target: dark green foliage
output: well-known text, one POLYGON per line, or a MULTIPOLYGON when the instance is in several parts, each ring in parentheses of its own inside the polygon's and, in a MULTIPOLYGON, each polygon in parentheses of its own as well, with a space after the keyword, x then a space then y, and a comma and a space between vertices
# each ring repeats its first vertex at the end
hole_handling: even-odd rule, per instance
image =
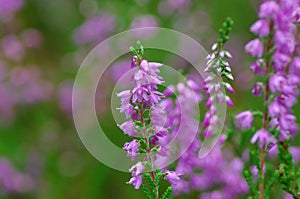
POLYGON ((276 170, 271 177, 268 182, 265 188, 264 196, 265 198, 269 198, 270 194, 270 192, 273 186, 279 177, 279 172, 280 171, 276 170))
POLYGON ((257 197, 258 193, 257 192, 256 187, 253 181, 251 173, 247 170, 244 170, 244 174, 243 172, 246 182, 247 182, 251 192, 253 196, 257 197))
POLYGON ((294 163, 292 159, 292 155, 288 150, 290 141, 286 141, 284 142, 278 142, 277 146, 279 151, 278 154, 280 164, 279 167, 279 183, 280 183, 283 190, 289 193, 296 199, 300 198, 299 197, 298 192, 299 194, 299 185, 298 183, 299 173, 294 167, 294 163))
POLYGON ((154 182, 153 183, 152 178, 150 173, 144 173, 143 175, 144 177, 148 182, 151 192, 155 195, 156 194, 156 190, 154 182))
POLYGON ((142 189, 145 194, 146 195, 148 199, 154 199, 154 197, 150 190, 149 189, 145 184, 142 184, 142 189))
POLYGON ((138 60, 137 60, 138 62, 142 60, 144 53, 144 48, 139 40, 138 42, 137 40, 136 47, 137 48, 131 47, 130 48, 131 53, 135 56, 137 56, 138 60))
POLYGON ((220 39, 219 37, 218 42, 221 46, 222 45, 227 42, 229 38, 228 36, 230 32, 232 29, 233 21, 232 19, 228 17, 225 21, 224 23, 223 21, 222 27, 223 28, 219 29, 220 39))
POLYGON ((168 199, 170 196, 172 192, 172 188, 170 185, 163 194, 161 198, 162 199, 168 199))

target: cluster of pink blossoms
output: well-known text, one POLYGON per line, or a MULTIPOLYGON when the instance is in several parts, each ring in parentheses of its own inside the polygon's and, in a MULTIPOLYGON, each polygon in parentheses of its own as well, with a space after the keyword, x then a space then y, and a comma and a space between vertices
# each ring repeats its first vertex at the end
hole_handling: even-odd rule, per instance
MULTIPOLYGON (((139 189, 142 183, 143 179, 142 173, 146 167, 150 168, 151 172, 152 183, 154 183, 156 177, 157 177, 154 171, 156 167, 154 166, 155 158, 155 151, 162 152, 161 141, 166 135, 167 137, 168 129, 163 126, 163 114, 161 114, 164 110, 158 105, 164 95, 156 89, 163 83, 163 78, 158 75, 159 69, 163 64, 148 61, 141 58, 143 53, 142 46, 139 44, 140 48, 132 58, 132 70, 135 70, 133 75, 134 87, 132 90, 127 90, 120 92, 117 96, 121 98, 121 107, 119 108, 120 112, 125 114, 127 121, 120 125, 119 126, 126 135, 134 139, 130 142, 125 143, 123 148, 133 160, 139 155, 139 152, 143 152, 145 155, 144 161, 139 161, 129 170, 132 174, 132 178, 127 182, 134 185, 135 189, 139 189)), ((163 175, 170 183, 174 183, 179 180, 179 175, 175 172, 165 170, 163 175)), ((158 195, 158 188, 157 190, 157 197, 158 195)))
MULTIPOLYGON (((266 1, 260 6, 259 13, 260 19, 251 26, 251 31, 260 37, 251 41, 245 46, 246 51, 258 59, 250 67, 256 75, 269 78, 266 82, 257 82, 254 87, 253 94, 259 96, 264 94, 264 100, 268 105, 268 109, 264 116, 264 123, 262 129, 258 130, 251 140, 252 144, 257 141, 261 147, 266 144, 276 142, 275 138, 270 132, 273 128, 280 132, 279 137, 279 142, 294 136, 298 129, 296 122, 296 118, 293 113, 292 108, 297 102, 297 98, 299 94, 298 86, 300 85, 300 59, 298 56, 298 47, 299 30, 296 29, 299 22, 299 1, 266 1)), ((240 127, 251 127, 253 122, 253 117, 249 111, 245 111, 236 117, 238 123, 243 123, 240 127), (243 118, 249 118, 244 121, 243 118)))

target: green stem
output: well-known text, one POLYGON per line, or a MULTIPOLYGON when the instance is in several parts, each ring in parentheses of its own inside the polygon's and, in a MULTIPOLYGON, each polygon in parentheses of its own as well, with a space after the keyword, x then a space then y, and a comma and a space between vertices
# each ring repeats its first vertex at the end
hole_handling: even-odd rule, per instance
MULTIPOLYGON (((155 182, 155 178, 154 165, 153 160, 151 156, 151 147, 149 141, 147 137, 145 123, 143 116, 143 109, 141 108, 140 113, 140 118, 143 125, 143 135, 145 142, 147 146, 147 159, 148 159, 151 166, 151 178, 153 183, 155 187, 155 192, 156 194, 155 199, 159 199, 159 192, 158 188, 154 182, 155 182)), ((141 107, 142 107, 143 107, 143 103, 141 103, 141 107)))

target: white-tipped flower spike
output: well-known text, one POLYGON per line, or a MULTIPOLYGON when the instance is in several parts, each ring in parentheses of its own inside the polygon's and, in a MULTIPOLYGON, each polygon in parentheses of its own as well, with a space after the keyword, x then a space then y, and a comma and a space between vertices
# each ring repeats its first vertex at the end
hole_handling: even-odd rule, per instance
POLYGON ((234 76, 233 78, 232 74, 227 73, 226 76, 229 80, 234 80, 234 76))
POLYGON ((224 51, 225 55, 225 57, 230 58, 232 58, 232 56, 228 51, 224 51))
POLYGON ((224 58, 225 54, 224 51, 221 51, 220 53, 220 57, 223 58, 224 58))
POLYGON ((214 43, 211 49, 213 50, 211 51, 215 51, 217 49, 218 45, 216 42, 215 45, 214 43))
MULTIPOLYGON (((221 88, 224 86, 230 93, 234 93, 232 86, 227 82, 220 82, 220 78, 224 76, 224 80, 234 80, 232 73, 231 75, 231 70, 230 65, 227 59, 232 57, 230 53, 222 48, 228 39, 228 34, 231 29, 232 20, 228 19, 225 23, 224 27, 220 30, 220 34, 221 38, 219 39, 217 43, 213 44, 212 48, 212 52, 207 58, 207 63, 206 67, 204 71, 211 74, 204 80, 203 90, 206 90, 206 95, 210 95, 209 96, 206 102, 206 108, 211 109, 211 107, 214 107, 214 104, 226 103, 232 107, 233 103, 230 98, 221 88)), ((218 120, 212 119, 212 121, 217 121, 210 124, 206 121, 208 121, 212 118, 217 118, 217 113, 207 114, 207 118, 209 116, 204 123, 204 125, 206 128, 204 132, 211 134, 213 134, 214 124, 215 126, 218 120)))
POLYGON ((226 67, 230 68, 230 66, 228 62, 226 61, 223 62, 223 63, 226 67))
POLYGON ((227 72, 231 72, 231 68, 229 67, 225 67, 225 69, 227 72))

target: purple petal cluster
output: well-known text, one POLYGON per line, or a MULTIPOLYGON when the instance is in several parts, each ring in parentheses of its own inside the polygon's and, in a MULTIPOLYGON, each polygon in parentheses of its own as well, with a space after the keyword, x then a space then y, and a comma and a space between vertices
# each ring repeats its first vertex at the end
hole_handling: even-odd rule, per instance
POLYGON ((268 112, 265 119, 264 129, 258 131, 251 140, 257 140, 261 143, 267 143, 268 141, 259 141, 264 140, 274 141, 270 133, 266 133, 268 128, 274 128, 280 131, 279 139, 282 140, 286 139, 293 135, 298 131, 298 127, 296 123, 296 119, 291 108, 296 104, 299 93, 298 87, 300 83, 299 63, 297 42, 298 32, 295 25, 297 23, 297 12, 299 5, 299 1, 266 1, 260 6, 259 13, 260 19, 251 26, 250 30, 254 33, 259 36, 259 38, 252 40, 245 46, 245 50, 255 57, 260 58, 250 66, 256 75, 268 76, 268 82, 257 82, 254 87, 253 92, 254 95, 264 95, 271 99, 268 106, 268 112), (273 52, 271 59, 271 61, 263 57, 264 53, 270 53, 272 48, 273 52), (265 46, 263 45, 263 41, 265 42, 265 46))
POLYGON ((129 181, 128 184, 133 184, 135 189, 139 189, 142 183, 142 175, 141 175, 144 169, 144 167, 143 163, 139 162, 138 163, 132 166, 129 170, 131 173, 132 171, 132 177, 129 181))
POLYGON ((262 57, 264 51, 264 47, 262 42, 258 39, 255 39, 251 41, 246 44, 245 49, 248 52, 254 57, 258 57, 258 58, 262 57))
MULTIPOLYGON (((135 137, 132 141, 125 143, 123 149, 127 151, 127 155, 133 160, 139 155, 139 149, 146 151, 146 157, 144 158, 144 162, 139 162, 130 169, 132 173, 132 177, 127 184, 134 184, 135 189, 139 189, 143 180, 142 174, 145 165, 149 166, 153 169, 154 157, 168 154, 168 149, 164 146, 166 140, 169 136, 168 131, 168 127, 165 120, 165 107, 160 104, 161 101, 164 96, 163 94, 157 91, 158 85, 163 84, 163 78, 157 74, 160 72, 159 68, 164 64, 153 62, 149 62, 146 60, 140 60, 137 56, 133 56, 131 65, 134 72, 133 76, 134 86, 133 90, 126 90, 119 93, 117 95, 121 100, 121 107, 119 108, 120 112, 125 114, 127 121, 120 125, 119 128, 130 137, 135 137), (154 155, 151 149, 155 147, 158 149, 158 153, 154 155), (146 148, 141 148, 140 142, 143 142, 146 148), (147 111, 148 116, 144 116, 147 111)), ((176 182, 176 172, 172 171, 168 171, 165 175, 167 180, 171 183, 176 182)), ((153 182, 155 177, 154 171, 151 172, 153 182)))
POLYGON ((165 178, 172 186, 176 186, 177 183, 181 180, 180 178, 180 174, 176 173, 178 172, 170 171, 166 171, 166 175, 165 178))
POLYGON ((237 128, 242 129, 250 129, 252 127, 254 119, 253 115, 251 111, 245 111, 240 113, 235 116, 235 124, 237 128))
POLYGON ((264 147, 263 146, 268 144, 276 142, 275 141, 275 139, 272 134, 270 134, 267 130, 263 129, 258 130, 256 133, 255 133, 251 139, 251 143, 253 144, 257 142, 260 147, 264 147))
POLYGON ((279 130, 280 132, 280 139, 286 139, 293 135, 298 131, 298 127, 296 123, 296 119, 292 111, 292 106, 296 104, 299 93, 298 87, 300 83, 300 73, 294 73, 295 64, 297 65, 298 56, 297 51, 297 31, 295 25, 296 22, 293 13, 299 8, 299 2, 290 3, 287 1, 280 1, 273 17, 268 19, 272 21, 274 28, 274 42, 275 52, 272 58, 274 62, 273 67, 273 74, 270 76, 268 84, 271 92, 271 96, 274 96, 274 101, 270 104, 268 108, 271 119, 270 126, 279 130))
POLYGON ((137 140, 134 140, 130 142, 126 142, 124 145, 123 149, 126 151, 127 151, 128 155, 128 157, 131 157, 133 161, 138 155, 139 145, 139 144, 137 140))
MULTIPOLYGON (((175 140, 176 144, 179 148, 178 154, 179 153, 183 152, 176 165, 176 175, 169 171, 166 179, 171 182, 173 188, 174 194, 178 195, 192 192, 193 191, 201 191, 199 198, 214 198, 217 194, 222 198, 235 198, 238 196, 248 192, 248 187, 241 174, 243 166, 242 161, 236 158, 232 159, 232 155, 230 151, 222 152, 222 141, 216 145, 212 152, 203 159, 199 159, 198 155, 198 151, 201 146, 201 140, 191 138, 191 132, 195 132, 195 129, 199 129, 195 137, 198 138, 200 132, 198 121, 196 115, 197 113, 195 107, 202 101, 202 97, 199 91, 199 86, 189 79, 186 84, 180 83, 175 86, 169 86, 165 93, 166 96, 174 94, 176 95, 176 101, 169 98, 163 100, 160 104, 167 111, 167 116, 164 120, 166 125, 170 127, 170 136, 166 138, 166 143, 171 140, 175 140), (179 150, 184 148, 188 145, 189 147, 184 152, 179 150), (236 184, 233 188, 232 184, 236 184), (177 179, 179 175, 181 178, 177 179), (184 103, 188 101, 190 103, 184 103)), ((157 158, 157 164, 164 160, 165 156, 169 156, 171 154, 165 154, 157 158)), ((214 107, 209 110, 214 110, 214 107)))

